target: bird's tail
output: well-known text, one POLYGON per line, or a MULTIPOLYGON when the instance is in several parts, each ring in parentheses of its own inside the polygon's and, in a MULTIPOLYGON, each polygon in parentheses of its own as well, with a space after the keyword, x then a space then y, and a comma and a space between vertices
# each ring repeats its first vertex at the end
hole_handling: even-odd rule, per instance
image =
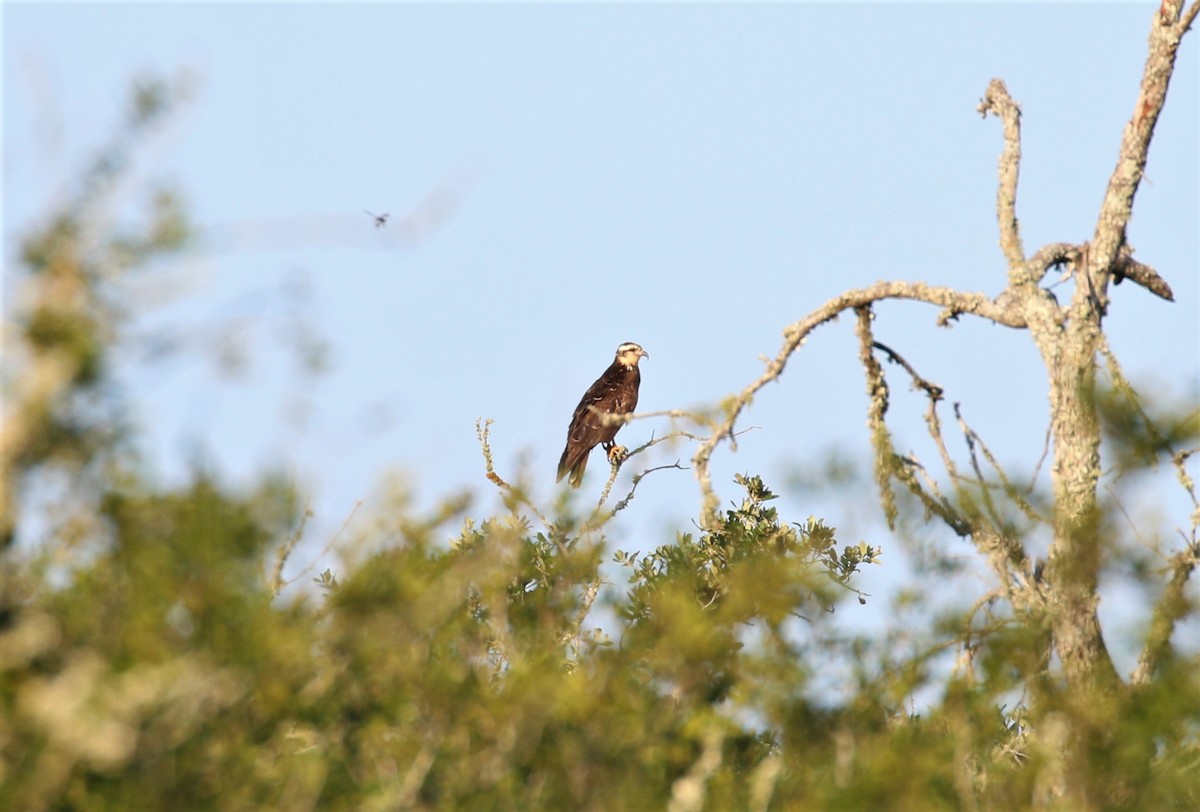
POLYGON ((563 456, 559 463, 556 482, 561 482, 563 478, 569 474, 569 484, 574 488, 578 488, 581 486, 589 455, 585 454, 572 465, 565 451, 563 456))

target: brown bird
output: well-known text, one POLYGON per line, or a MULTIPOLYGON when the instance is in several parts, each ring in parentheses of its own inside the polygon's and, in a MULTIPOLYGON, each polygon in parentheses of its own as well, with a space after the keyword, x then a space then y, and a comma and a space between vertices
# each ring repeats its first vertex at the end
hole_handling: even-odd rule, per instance
POLYGON ((639 359, 650 356, 637 343, 627 342, 618 346, 613 362, 586 392, 576 408, 568 432, 567 442, 558 466, 557 482, 569 473, 571 487, 580 487, 591 450, 597 445, 602 445, 612 461, 616 455, 624 453, 624 449, 614 444, 614 437, 624 423, 607 416, 621 417, 632 413, 636 407, 640 382, 639 359))

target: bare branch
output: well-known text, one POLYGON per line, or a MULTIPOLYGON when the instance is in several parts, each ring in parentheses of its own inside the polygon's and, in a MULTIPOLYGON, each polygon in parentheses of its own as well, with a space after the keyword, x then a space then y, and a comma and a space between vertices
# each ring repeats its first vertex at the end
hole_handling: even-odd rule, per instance
POLYGON ((1024 281, 1025 254, 1022 245, 1016 211, 1016 200, 1021 154, 1020 131, 1020 107, 1011 97, 1003 81, 995 77, 990 83, 977 109, 985 119, 989 112, 1001 119, 1003 125, 1004 145, 998 165, 999 181, 997 196, 997 211, 1000 234, 1000 245, 1008 262, 1010 285, 1016 287, 1024 281))
MULTIPOLYGON (((936 407, 943 394, 941 387, 926 381, 906 360, 879 342, 871 342, 871 347, 881 348, 908 371, 915 383, 927 393, 930 403, 926 418, 930 431, 959 497, 959 506, 954 505, 940 493, 936 483, 913 455, 902 458, 895 455, 887 437, 888 459, 904 464, 887 469, 885 476, 893 476, 924 504, 926 516, 937 515, 959 536, 971 538, 974 545, 987 559, 1014 607, 1027 609, 1036 604, 1037 594, 1030 586, 1031 578, 1028 559, 1020 542, 1004 531, 1002 519, 993 502, 976 453, 976 444, 999 475, 1006 493, 1019 507, 1033 518, 1038 518, 1032 508, 1007 478, 997 461, 976 433, 964 421, 959 406, 955 403, 955 413, 968 444, 971 462, 976 476, 974 483, 980 492, 988 518, 984 523, 971 506, 971 497, 953 459, 946 448, 936 407), (925 488, 915 479, 914 470, 920 470, 926 481, 925 488), (1014 577, 1017 572, 1024 576, 1020 581, 1014 577)), ((866 343, 870 338, 869 319, 862 308, 858 312, 861 353, 870 354, 866 343)), ((882 371, 874 364, 881 381, 868 388, 874 393, 882 384, 882 371)), ((876 466, 884 465, 876 448, 876 466)), ((874 435, 877 431, 875 424, 869 419, 874 435)))
POLYGON ((626 451, 621 454, 609 454, 610 470, 609 476, 598 500, 596 508, 598 512, 607 500, 610 494, 624 460, 628 457, 628 452, 626 451))
MULTIPOLYGON (((700 441, 705 439, 689 432, 675 431, 660 437, 652 436, 650 440, 631 450, 624 450, 623 454, 610 458, 610 474, 596 506, 596 515, 600 515, 601 509, 609 497, 621 467, 631 458, 663 442, 679 437, 700 441)), ((646 469, 634 475, 631 488, 627 495, 616 504, 611 512, 604 515, 604 520, 598 523, 589 522, 585 530, 593 529, 626 507, 632 500, 638 485, 643 478, 654 471, 671 469, 688 470, 677 462, 646 469)), ((750 427, 739 432, 739 436, 758 427, 750 427)))
MULTIPOLYGON (((942 431, 940 417, 937 410, 939 399, 931 396, 925 418, 931 438, 934 442, 947 473, 956 491, 961 489, 961 478, 954 460, 946 446, 942 431)), ((946 501, 938 489, 934 488, 934 492, 941 500, 946 501)))
POLYGON ((1170 563, 1171 577, 1154 611, 1148 636, 1137 666, 1131 677, 1133 685, 1142 685, 1148 682, 1161 662, 1170 652, 1170 638, 1178 621, 1190 612, 1191 606, 1185 594, 1185 587, 1198 562, 1197 549, 1191 548, 1173 556, 1170 563))
MULTIPOLYGON (((1196 0, 1187 10, 1182 16, 1177 26, 1180 37, 1190 29, 1200 11, 1200 0, 1196 0)), ((1181 8, 1183 4, 1179 4, 1181 8)))
POLYGON ((1186 463, 1189 458, 1199 452, 1200 448, 1194 448, 1176 452, 1171 459, 1177 470, 1177 474, 1181 484, 1190 497, 1194 508, 1193 528, 1200 523, 1200 500, 1197 496, 1194 482, 1186 469, 1186 463))
POLYGON ((600 418, 603 425, 625 425, 633 421, 656 417, 687 418, 702 426, 713 427, 717 424, 711 417, 697 412, 677 409, 623 414, 617 414, 603 411, 594 405, 588 405, 588 411, 600 418))
POLYGON ((1052 268, 1064 265, 1076 266, 1081 258, 1081 252, 1079 246, 1069 243, 1059 243, 1048 244, 1035 252, 1026 264, 1028 279, 1035 284, 1040 283, 1047 272, 1052 268))
POLYGON ((305 527, 309 519, 314 516, 311 506, 307 505, 301 517, 296 530, 281 544, 276 552, 275 563, 269 580, 264 579, 267 588, 273 596, 286 586, 282 573, 287 560, 298 544, 303 535, 305 527))
POLYGON ((338 539, 346 529, 363 503, 361 500, 355 503, 339 528, 329 539, 320 552, 310 560, 311 561, 291 579, 281 584, 279 591, 297 582, 300 578, 304 577, 313 570, 319 561, 332 550, 338 539))
POLYGON ((1047 517, 1038 513, 1036 509, 1025 497, 1021 490, 1016 487, 1008 477, 1005 471, 980 435, 965 422, 958 404, 956 402, 955 411, 960 427, 972 445, 977 446, 999 479, 1005 494, 1021 511, 1025 516, 1034 521, 1048 524, 1052 521, 1047 517))
POLYGON ((477 439, 480 444, 485 461, 486 470, 485 477, 502 489, 509 490, 512 486, 500 477, 494 470, 493 460, 489 442, 490 428, 494 421, 490 419, 477 418, 476 425, 477 439))
MULTIPOLYGON (((702 442, 705 438, 699 435, 681 430, 670 432, 660 437, 656 437, 652 434, 651 439, 639 446, 627 451, 627 457, 633 457, 661 443, 677 438, 681 438, 693 440, 697 442, 702 442)), ((754 426, 750 426, 736 432, 734 437, 739 437, 749 432, 758 430, 762 427, 754 426)))
POLYGON ((1169 285, 1151 266, 1138 262, 1131 257, 1132 251, 1127 245, 1123 246, 1113 267, 1113 285, 1119 285, 1125 278, 1168 301, 1174 301, 1173 292, 1169 285))
POLYGON ((1033 470, 1030 480, 1030 491, 1034 488, 1042 467, 1049 455, 1051 447, 1052 430, 1048 426, 1044 438, 1043 450, 1033 470))
POLYGON ((612 511, 614 514, 624 509, 631 502, 634 497, 636 489, 641 480, 651 473, 662 470, 676 469, 681 470, 686 470, 677 460, 675 463, 658 466, 647 469, 633 476, 631 489, 624 498, 617 502, 612 511))
POLYGON ((974 533, 974 525, 958 511, 950 501, 939 493, 935 487, 931 486, 932 494, 923 489, 913 473, 913 469, 920 470, 928 482, 932 482, 924 468, 916 459, 910 456, 898 458, 899 465, 894 472, 896 479, 902 484, 922 503, 927 516, 936 515, 959 537, 968 537, 974 533))
POLYGON ((886 353, 891 362, 900 364, 910 375, 913 379, 914 385, 922 389, 934 400, 940 400, 943 396, 943 389, 939 386, 928 381, 918 374, 914 368, 898 353, 885 344, 874 340, 870 346, 886 353))
POLYGON ((783 345, 775 358, 769 361, 763 374, 740 392, 722 403, 726 415, 701 444, 693 458, 694 470, 704 498, 702 522, 716 521, 718 500, 712 487, 709 463, 715 448, 723 441, 733 436, 733 429, 740 414, 762 387, 781 376, 792 354, 802 345, 809 334, 819 326, 834 319, 844 311, 890 299, 919 301, 945 308, 938 321, 943 324, 962 314, 976 315, 1007 327, 1024 328, 1026 323, 1017 303, 1010 299, 994 301, 981 293, 966 293, 948 287, 932 286, 918 282, 877 282, 868 287, 845 292, 785 329, 783 345))
POLYGON ((525 505, 542 523, 544 527, 551 528, 552 524, 520 489, 515 487, 503 479, 494 471, 492 453, 490 447, 490 426, 495 422, 491 419, 478 418, 476 422, 477 439, 480 444, 485 461, 486 470, 485 477, 509 496, 514 501, 509 505, 518 504, 525 505))
POLYGON ((633 498, 638 485, 646 476, 655 471, 673 469, 686 470, 678 462, 646 469, 639 473, 634 475, 630 491, 609 511, 603 510, 603 505, 607 501, 623 460, 619 460, 612 465, 610 476, 593 513, 581 529, 581 533, 585 534, 593 531, 601 527, 617 513, 626 508, 633 498))
POLYGON ((856 308, 856 332, 859 338, 859 359, 865 369, 869 399, 867 424, 871 432, 873 450, 875 479, 879 490, 882 507, 890 529, 894 529, 897 512, 894 494, 891 488, 892 473, 895 469, 897 455, 884 419, 889 405, 889 390, 881 367, 871 351, 874 343, 870 325, 873 315, 869 305, 856 308))
POLYGON ((1131 216, 1133 201, 1143 176, 1154 129, 1165 102, 1169 83, 1174 71, 1178 47, 1182 37, 1196 15, 1196 3, 1180 18, 1184 0, 1164 0, 1152 22, 1149 40, 1149 50, 1138 95, 1131 118, 1125 128, 1115 168, 1111 176, 1101 207, 1092 242, 1093 250, 1087 273, 1096 277, 1101 293, 1107 283, 1106 274, 1112 269, 1125 242, 1126 227, 1131 216))
POLYGON ((975 474, 980 496, 987 514, 988 519, 997 531, 1001 531, 1004 524, 997 511, 976 454, 975 442, 976 438, 974 433, 966 424, 962 417, 960 404, 956 402, 954 406, 955 415, 967 445, 971 466, 975 474))

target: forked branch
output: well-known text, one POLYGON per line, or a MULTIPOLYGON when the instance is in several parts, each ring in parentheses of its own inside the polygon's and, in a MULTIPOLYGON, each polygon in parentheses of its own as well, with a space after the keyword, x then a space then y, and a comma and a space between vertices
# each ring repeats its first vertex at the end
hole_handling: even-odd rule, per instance
POLYGON ((785 328, 783 345, 773 360, 769 360, 762 375, 740 392, 723 402, 724 418, 716 422, 712 432, 700 445, 692 460, 703 498, 702 520, 706 526, 718 519, 717 510, 718 500, 712 488, 710 469, 711 456, 720 443, 731 438, 739 416, 759 390, 782 375, 789 360, 816 328, 836 318, 845 311, 870 306, 877 302, 892 299, 917 301, 942 307, 937 322, 943 325, 963 314, 975 315, 1001 325, 1016 328, 1026 327, 1023 317, 1012 300, 994 300, 981 293, 964 292, 944 286, 932 286, 919 282, 878 282, 868 287, 849 291, 827 302, 804 318, 785 328))

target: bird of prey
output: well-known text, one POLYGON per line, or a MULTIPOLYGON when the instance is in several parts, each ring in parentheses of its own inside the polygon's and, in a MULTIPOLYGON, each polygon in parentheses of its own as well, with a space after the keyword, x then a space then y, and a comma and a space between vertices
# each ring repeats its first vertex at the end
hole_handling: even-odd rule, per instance
POLYGON ((590 452, 597 445, 602 445, 611 461, 626 450, 614 444, 614 438, 623 423, 608 416, 621 417, 633 412, 637 404, 640 381, 639 359, 650 356, 637 343, 627 342, 618 346, 613 362, 586 392, 576 408, 569 427, 566 445, 558 466, 557 481, 561 481, 569 472, 569 485, 578 488, 581 484, 590 452))

